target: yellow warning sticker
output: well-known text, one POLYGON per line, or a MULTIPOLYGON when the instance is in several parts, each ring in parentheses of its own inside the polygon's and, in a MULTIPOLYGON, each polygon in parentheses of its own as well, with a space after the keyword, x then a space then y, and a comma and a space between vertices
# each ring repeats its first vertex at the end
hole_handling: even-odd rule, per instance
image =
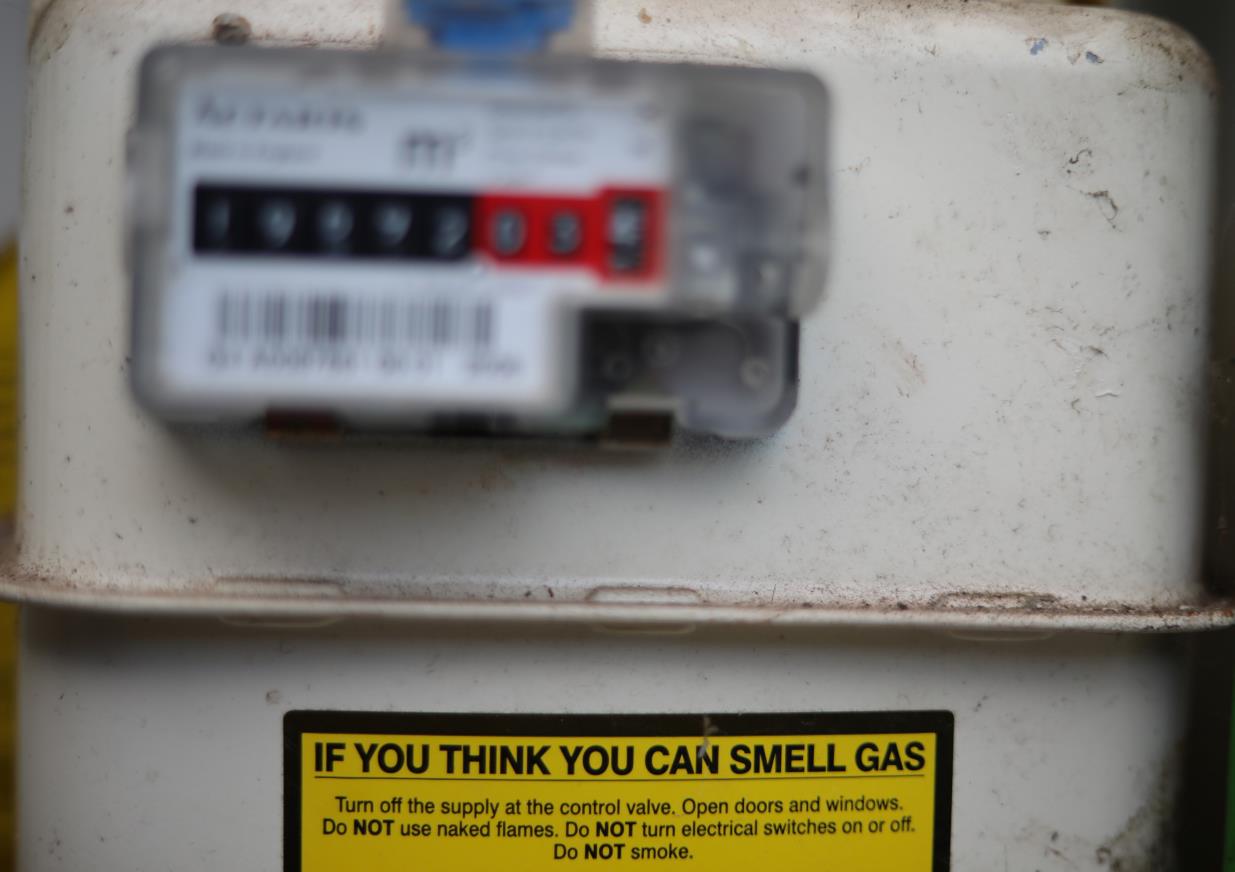
POLYGON ((449 869, 465 872, 565 872, 623 867, 741 872, 766 867, 780 872, 886 870, 901 872, 946 872, 949 863, 952 715, 942 712, 682 716, 429 715, 335 712, 290 712, 285 719, 285 872, 386 872, 449 869))

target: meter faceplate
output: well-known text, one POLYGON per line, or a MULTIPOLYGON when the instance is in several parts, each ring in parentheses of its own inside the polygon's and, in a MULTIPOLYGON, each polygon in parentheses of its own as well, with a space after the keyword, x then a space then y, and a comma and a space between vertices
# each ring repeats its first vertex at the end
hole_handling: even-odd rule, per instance
POLYGON ((628 413, 662 415, 689 430, 740 437, 776 430, 795 405, 796 321, 818 298, 821 274, 823 90, 811 75, 770 71, 622 63, 565 57, 466 62, 420 53, 172 46, 154 50, 143 65, 133 153, 134 384, 147 406, 172 421, 247 423, 275 414, 302 413, 359 428, 594 435, 628 413))

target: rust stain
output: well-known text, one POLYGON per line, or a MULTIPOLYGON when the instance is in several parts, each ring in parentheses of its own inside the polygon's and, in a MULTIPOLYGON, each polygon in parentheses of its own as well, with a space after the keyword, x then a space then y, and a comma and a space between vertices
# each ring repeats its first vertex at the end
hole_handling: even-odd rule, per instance
POLYGON ((1098 867, 1115 872, 1151 872, 1172 867, 1172 847, 1176 822, 1172 814, 1177 781, 1175 774, 1180 761, 1173 757, 1167 759, 1157 777, 1147 800, 1125 823, 1118 833, 1099 846, 1093 854, 1098 867))
POLYGON ((1117 229, 1116 220, 1120 211, 1120 208, 1108 190, 1085 192, 1085 195, 1096 203, 1103 216, 1112 227, 1117 229))
POLYGON ((60 51, 67 42, 73 30, 77 17, 82 11, 79 6, 66 11, 59 8, 65 4, 52 0, 33 15, 28 34, 28 51, 31 58, 35 57, 35 48, 41 41, 44 48, 37 56, 40 62, 47 62, 60 51))
POLYGON ((1216 65, 1201 44, 1183 28, 1171 22, 1147 16, 1137 16, 1135 28, 1130 35, 1132 41, 1166 60, 1178 83, 1192 79, 1201 83, 1212 96, 1216 96, 1219 88, 1216 65))
POLYGON ((248 42, 252 34, 252 27, 250 23, 244 16, 233 13, 223 13, 216 16, 212 22, 212 39, 216 42, 227 45, 240 45, 248 42))
POLYGON ((475 479, 475 484, 481 491, 488 492, 502 491, 512 489, 515 483, 513 479, 499 463, 479 471, 475 479))

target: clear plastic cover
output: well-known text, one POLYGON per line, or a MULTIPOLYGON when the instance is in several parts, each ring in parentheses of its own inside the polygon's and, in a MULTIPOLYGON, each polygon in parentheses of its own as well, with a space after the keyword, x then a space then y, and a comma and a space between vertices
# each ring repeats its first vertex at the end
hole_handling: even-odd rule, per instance
POLYGON ((131 138, 130 259, 133 277, 133 373, 138 397, 166 420, 235 424, 294 419, 325 421, 344 428, 593 436, 625 432, 631 420, 639 437, 678 429, 741 438, 771 433, 790 415, 796 397, 797 323, 819 300, 825 261, 827 100, 820 82, 808 74, 763 70, 615 62, 556 55, 480 60, 423 52, 170 46, 154 50, 142 65, 137 123, 131 138))

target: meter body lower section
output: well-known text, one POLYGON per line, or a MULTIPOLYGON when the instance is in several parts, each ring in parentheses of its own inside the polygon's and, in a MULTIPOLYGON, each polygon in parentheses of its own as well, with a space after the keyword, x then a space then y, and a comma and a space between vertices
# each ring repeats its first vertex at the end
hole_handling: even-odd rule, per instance
POLYGON ((795 864, 799 859, 906 857, 902 869, 929 872, 932 817, 949 814, 952 872, 1022 869, 1067 872, 1105 855, 1109 866, 1169 868, 1187 722, 1188 641, 1079 633, 1035 641, 966 641, 908 630, 812 631, 705 628, 677 637, 601 633, 588 628, 342 623, 323 629, 228 627, 215 620, 145 619, 27 610, 20 664, 22 868, 34 872, 83 869, 265 872, 285 868, 286 816, 296 809, 314 828, 297 843, 330 845, 331 856, 376 862, 384 845, 393 857, 448 856, 463 870, 490 856, 551 869, 619 862, 585 857, 587 843, 627 841, 631 848, 686 847, 700 859, 651 855, 641 867, 714 868, 754 850, 795 864), (486 803, 484 816, 408 810, 408 801, 486 803), (608 814, 600 804, 614 801, 671 805, 664 814, 608 814), (634 838, 596 836, 596 822, 635 819, 634 838), (764 824, 808 825, 821 828, 789 837, 764 832, 764 824), (491 832, 438 832, 437 826, 487 823, 491 832), (426 837, 399 837, 399 823, 433 826, 426 837), (558 843, 579 850, 577 860, 551 859, 558 843), (288 766, 288 736, 298 740, 300 767, 288 766), (567 820, 592 827, 591 836, 566 835, 567 820), (556 804, 553 812, 525 806, 529 797, 556 804), (871 809, 867 801, 892 799, 905 807, 871 809), (517 835, 502 851, 497 823, 517 835), (288 779, 305 794, 293 810, 288 779), (851 820, 864 823, 861 835, 841 832, 851 820), (915 831, 890 832, 908 814, 915 831), (644 835, 641 823, 677 827, 644 835), (348 832, 325 834, 325 817, 348 832), (562 813, 557 803, 579 803, 578 813, 562 813), (954 747, 946 754, 934 743, 950 736, 954 747), (837 809, 810 810, 817 796, 837 809), (384 835, 385 818, 394 818, 394 837, 384 835), (951 759, 951 776, 932 764, 951 759), (870 833, 873 819, 889 831, 870 833), (522 799, 518 814, 504 803, 522 799))

